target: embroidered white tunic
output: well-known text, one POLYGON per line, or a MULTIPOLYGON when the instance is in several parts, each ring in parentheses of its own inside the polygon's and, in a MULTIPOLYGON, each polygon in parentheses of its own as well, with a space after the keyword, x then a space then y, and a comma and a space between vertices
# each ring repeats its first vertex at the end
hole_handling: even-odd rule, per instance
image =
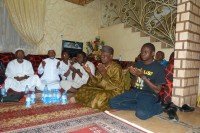
POLYGON ((54 59, 47 58, 47 59, 42 60, 46 63, 43 69, 42 63, 41 62, 38 68, 38 74, 42 75, 40 79, 41 79, 42 84, 39 88, 39 90, 43 91, 46 84, 47 84, 49 90, 56 89, 60 89, 60 87, 61 89, 60 84, 59 69, 57 68, 57 64, 59 61, 59 60, 54 58, 54 59))
POLYGON ((62 80, 67 80, 69 75, 70 75, 71 71, 70 72, 68 76, 67 77, 63 75, 69 70, 69 69, 71 65, 70 62, 70 60, 68 60, 68 64, 66 64, 62 61, 60 61, 59 69, 62 80))
POLYGON ((39 75, 34 75, 33 67, 32 66, 31 62, 24 59, 22 63, 18 63, 17 59, 13 59, 15 60, 10 61, 7 66, 5 74, 6 74, 5 87, 7 91, 10 88, 14 90, 14 91, 21 92, 25 91, 25 88, 27 84, 28 86, 31 91, 35 91, 35 87, 39 87, 41 84, 41 82, 38 76, 39 75), (16 79, 13 78, 18 76, 21 77, 26 75, 30 77, 29 78, 21 81, 17 81, 16 79))

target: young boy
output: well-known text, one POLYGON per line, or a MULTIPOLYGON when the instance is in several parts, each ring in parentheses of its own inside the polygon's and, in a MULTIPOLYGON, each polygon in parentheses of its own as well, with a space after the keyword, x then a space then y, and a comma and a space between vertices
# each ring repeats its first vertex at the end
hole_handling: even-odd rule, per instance
POLYGON ((69 53, 66 51, 62 51, 62 62, 61 60, 58 64, 58 66, 62 80, 67 80, 69 75, 70 75, 71 69, 70 71, 70 66, 74 64, 71 64, 71 62, 69 58, 69 53))
POLYGON ((126 92, 111 99, 109 102, 110 107, 114 109, 127 110, 134 110, 136 111, 135 115, 139 118, 143 120, 147 119, 162 112, 162 107, 158 100, 158 93, 160 92, 162 83, 163 84, 165 84, 165 73, 164 69, 158 62, 153 60, 155 53, 155 47, 152 43, 147 43, 142 46, 141 51, 141 55, 142 61, 137 62, 134 66, 133 68, 132 65, 129 69, 132 79, 132 86, 134 89, 126 92))
POLYGON ((164 58, 165 58, 165 55, 163 51, 159 51, 156 53, 156 57, 155 57, 158 62, 163 66, 166 67, 168 63, 164 58))

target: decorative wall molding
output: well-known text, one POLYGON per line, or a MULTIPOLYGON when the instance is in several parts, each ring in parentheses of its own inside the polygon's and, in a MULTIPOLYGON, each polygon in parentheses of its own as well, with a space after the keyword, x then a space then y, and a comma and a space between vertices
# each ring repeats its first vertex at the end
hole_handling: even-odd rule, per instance
POLYGON ((112 25, 120 23, 125 23, 126 26, 133 27, 138 29, 151 36, 153 36, 159 40, 164 42, 168 44, 170 47, 174 47, 175 41, 175 36, 177 9, 177 5, 176 0, 103 0, 102 3, 103 7, 102 8, 102 27, 106 27, 112 25))

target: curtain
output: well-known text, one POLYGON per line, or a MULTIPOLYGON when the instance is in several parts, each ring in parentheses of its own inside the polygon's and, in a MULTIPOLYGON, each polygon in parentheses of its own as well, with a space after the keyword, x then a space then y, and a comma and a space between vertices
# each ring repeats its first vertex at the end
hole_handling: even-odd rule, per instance
POLYGON ((45 14, 46 0, 4 0, 10 19, 13 25, 16 30, 24 40, 25 42, 29 44, 36 45, 40 43, 43 39, 44 35, 44 28, 45 14))

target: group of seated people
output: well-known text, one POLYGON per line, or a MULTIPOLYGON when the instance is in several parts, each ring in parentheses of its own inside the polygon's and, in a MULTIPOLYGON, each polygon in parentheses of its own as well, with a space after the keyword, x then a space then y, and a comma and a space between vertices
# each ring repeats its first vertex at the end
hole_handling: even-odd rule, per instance
POLYGON ((97 70, 92 62, 88 61, 85 53, 81 52, 77 54, 77 63, 75 63, 69 59, 69 55, 67 51, 62 51, 62 61, 55 58, 56 54, 54 50, 49 50, 48 53, 49 58, 46 59, 41 62, 38 68, 38 74, 42 76, 39 79, 38 75, 34 75, 33 69, 31 63, 24 59, 24 51, 20 49, 15 52, 16 59, 9 62, 5 72, 6 77, 5 82, 5 88, 15 90, 13 91, 21 92, 25 91, 25 86, 28 85, 31 91, 35 91, 35 88, 39 90, 43 91, 45 85, 47 85, 49 89, 62 88, 69 92, 68 98, 73 101, 82 104, 86 106, 104 111, 105 110, 113 109, 124 110, 136 110, 135 115, 139 118, 143 120, 147 119, 155 115, 162 113, 163 109, 159 100, 159 92, 161 91, 162 85, 166 85, 165 74, 165 68, 161 65, 159 61, 154 60, 155 54, 155 46, 151 43, 145 43, 141 48, 141 52, 139 56, 140 59, 134 65, 128 68, 131 76, 131 85, 133 89, 127 90, 125 88, 124 78, 121 66, 112 60, 113 59, 114 49, 107 45, 102 47, 101 54, 101 62, 96 66, 97 70), (59 80, 61 76, 62 80, 59 80))

